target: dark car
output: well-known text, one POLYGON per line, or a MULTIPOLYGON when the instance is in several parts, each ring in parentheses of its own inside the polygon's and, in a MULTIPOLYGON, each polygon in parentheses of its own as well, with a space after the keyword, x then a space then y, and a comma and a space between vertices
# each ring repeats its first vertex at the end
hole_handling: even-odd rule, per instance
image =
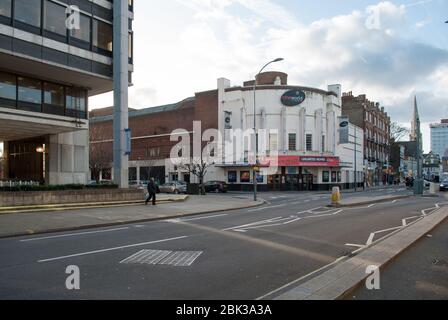
POLYGON ((441 182, 440 187, 440 191, 447 191, 448 189, 448 180, 445 180, 441 182))
POLYGON ((227 193, 228 189, 228 186, 226 182, 220 181, 210 181, 206 183, 205 182, 204 187, 206 192, 225 193, 227 193))

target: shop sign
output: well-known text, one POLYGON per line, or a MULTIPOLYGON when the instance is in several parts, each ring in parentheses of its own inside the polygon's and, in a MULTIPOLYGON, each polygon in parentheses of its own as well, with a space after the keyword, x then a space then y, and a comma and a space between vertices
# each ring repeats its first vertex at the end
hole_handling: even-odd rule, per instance
POLYGON ((305 101, 306 97, 305 93, 303 91, 299 90, 291 90, 286 92, 286 93, 282 95, 281 100, 282 104, 286 106, 291 107, 297 106, 301 104, 305 101))
POLYGON ((304 157, 296 156, 280 156, 276 158, 270 157, 262 160, 262 165, 275 165, 279 167, 340 167, 340 161, 339 157, 324 157, 302 156, 304 157))

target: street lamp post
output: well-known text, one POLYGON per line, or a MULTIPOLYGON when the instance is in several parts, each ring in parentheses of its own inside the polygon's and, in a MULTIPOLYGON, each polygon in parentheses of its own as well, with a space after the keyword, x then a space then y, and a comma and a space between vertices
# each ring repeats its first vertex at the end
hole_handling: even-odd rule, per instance
POLYGON ((266 67, 273 63, 279 62, 285 60, 282 58, 278 58, 276 59, 271 61, 265 65, 263 67, 256 76, 255 78, 254 85, 254 101, 253 108, 254 125, 253 130, 254 128, 255 140, 255 159, 256 157, 255 166, 253 172, 253 179, 254 197, 254 201, 257 201, 257 171, 260 164, 258 154, 258 137, 256 125, 256 97, 257 81, 259 76, 263 71, 266 67))

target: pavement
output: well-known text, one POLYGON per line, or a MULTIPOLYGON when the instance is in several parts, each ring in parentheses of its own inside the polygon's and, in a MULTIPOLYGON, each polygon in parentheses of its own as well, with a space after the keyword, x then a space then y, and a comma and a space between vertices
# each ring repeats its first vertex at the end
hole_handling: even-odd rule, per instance
POLYGON ((442 223, 435 228, 431 232, 425 233, 423 238, 419 241, 415 243, 399 256, 384 267, 380 275, 380 288, 377 290, 368 290, 364 284, 360 285, 344 298, 348 300, 448 300, 448 221, 446 218, 442 223))
MULTIPOLYGON (((410 225, 421 212, 431 213, 438 203, 447 202, 444 198, 431 198, 413 197, 366 206, 339 208, 328 208, 329 194, 307 193, 272 193, 262 193, 266 204, 257 207, 209 213, 190 217, 172 218, 139 223, 130 223, 115 227, 96 228, 83 231, 65 232, 0 239, 0 299, 66 299, 70 300, 89 299, 213 300, 222 299, 242 300, 271 299, 318 275, 341 261, 352 258, 359 249, 367 246, 403 227, 403 221, 410 225), (80 271, 81 290, 67 290, 65 284, 67 277, 66 270, 67 266, 77 266, 80 271)), ((402 195, 408 191, 393 188, 368 192, 371 197, 385 194, 402 195)), ((215 195, 228 202, 248 195, 242 194, 215 195)), ((122 214, 132 214, 139 207, 129 206, 122 214)), ((359 193, 359 197, 366 197, 366 193, 359 193)))
POLYGON ((129 203, 111 204, 100 203, 87 206, 80 206, 76 209, 73 205, 61 206, 44 206, 32 209, 16 208, 8 211, 0 212, 0 238, 15 236, 92 228, 119 225, 133 222, 134 223, 200 214, 251 207, 263 204, 263 200, 254 203, 251 197, 242 196, 229 198, 212 195, 202 196, 164 195, 159 195, 157 207, 150 205, 146 206, 141 202, 137 204, 133 200, 129 203))
MULTIPOLYGON (((62 211, 84 209, 125 206, 130 205, 141 204, 143 200, 130 200, 128 201, 118 201, 100 202, 78 203, 54 204, 31 205, 6 207, 4 206, 0 207, 0 214, 12 214, 34 212, 47 212, 62 211)), ((159 194, 157 198, 157 204, 161 204, 170 202, 185 201, 188 197, 188 195, 164 194, 159 194)))

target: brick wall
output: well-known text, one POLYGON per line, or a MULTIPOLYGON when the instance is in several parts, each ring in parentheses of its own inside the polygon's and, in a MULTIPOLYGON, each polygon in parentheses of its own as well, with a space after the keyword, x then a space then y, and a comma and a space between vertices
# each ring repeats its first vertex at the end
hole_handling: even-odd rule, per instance
MULTIPOLYGON (((218 128, 218 91, 214 90, 204 92, 196 93, 194 99, 187 99, 179 103, 175 110, 164 111, 137 116, 130 115, 129 126, 132 131, 132 152, 130 157, 130 161, 149 160, 159 160, 169 158, 172 147, 178 142, 171 142, 169 134, 176 129, 184 129, 188 131, 193 131, 193 121, 202 121, 202 131, 213 128, 218 128)), ((90 152, 91 162, 98 161, 112 163, 113 159, 113 144, 111 140, 113 139, 113 125, 111 120, 98 122, 92 121, 90 125, 90 137, 91 145, 90 152)), ((99 110, 96 114, 104 115, 106 113, 99 110)))

